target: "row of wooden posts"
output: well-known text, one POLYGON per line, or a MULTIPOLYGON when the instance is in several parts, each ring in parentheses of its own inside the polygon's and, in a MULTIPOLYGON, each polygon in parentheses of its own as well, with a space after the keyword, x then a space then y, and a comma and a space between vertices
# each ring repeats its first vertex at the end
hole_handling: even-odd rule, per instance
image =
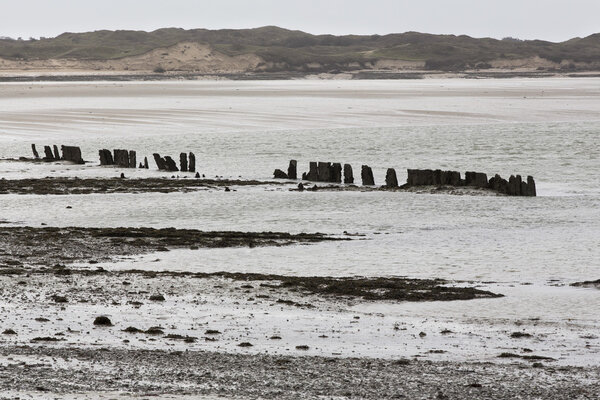
MULTIPOLYGON (((114 149, 112 152, 106 148, 99 151, 100 166, 117 166, 123 168, 142 168, 149 169, 149 165, 147 156, 137 167, 137 158, 136 151, 121 149, 114 149)), ((31 145, 35 160, 40 159, 46 161, 68 161, 80 164, 84 164, 81 154, 81 148, 74 146, 61 145, 62 154, 61 156, 57 145, 49 146, 44 146, 44 158, 40 157, 35 144, 31 145)), ((180 163, 178 167, 175 161, 169 156, 162 157, 157 153, 152 154, 159 170, 163 170, 171 172, 181 171, 184 172, 196 172, 196 159, 194 153, 190 152, 188 153, 181 153, 179 159, 180 163)))
MULTIPOLYGON (((159 170, 163 170, 171 172, 181 171, 184 172, 196 172, 196 162, 194 153, 190 152, 191 153, 180 153, 180 166, 178 167, 175 161, 172 157, 168 156, 162 157, 157 153, 153 153, 153 157, 159 170)), ((136 151, 128 150, 115 149, 112 154, 109 150, 103 149, 99 151, 100 161, 100 165, 115 165, 124 168, 136 168, 136 151)), ((149 169, 148 158, 144 157, 144 161, 139 163, 139 168, 149 169)))
MULTIPOLYGON (((497 174, 488 180, 486 173, 467 171, 463 180, 459 171, 449 171, 425 169, 407 169, 407 182, 401 187, 428 186, 464 186, 491 189, 499 193, 514 196, 528 196, 533 197, 537 195, 535 180, 531 175, 525 181, 520 175, 513 175, 507 180, 497 174)), ((325 162, 309 162, 309 171, 302 174, 302 180, 317 182, 341 183, 354 184, 353 166, 346 164, 325 162)), ((84 164, 79 147, 61 145, 62 156, 59 152, 57 145, 49 146, 44 146, 44 158, 39 157, 35 144, 31 144, 35 159, 41 159, 45 161, 54 161, 63 160, 80 164, 84 164)), ((180 153, 180 163, 178 168, 176 162, 169 156, 162 157, 157 153, 152 154, 158 169, 173 172, 179 171, 186 172, 196 172, 196 161, 194 153, 180 153)), ((117 149, 112 151, 104 149, 99 150, 100 164, 104 166, 114 165, 124 168, 136 168, 136 152, 131 150, 117 149)), ((290 160, 287 173, 279 169, 274 170, 274 178, 283 179, 298 179, 296 160, 290 160)), ((368 165, 361 165, 361 176, 362 184, 366 186, 374 186, 375 182, 372 170, 368 165)), ((392 188, 399 187, 396 170, 390 167, 386 172, 385 187, 392 188)), ((149 169, 148 159, 144 156, 144 161, 139 163, 139 168, 149 169)))
POLYGON ((79 164, 83 164, 84 162, 81 155, 81 151, 79 147, 61 145, 62 156, 60 152, 57 145, 52 145, 52 147, 48 145, 44 145, 44 157, 40 157, 35 144, 31 144, 32 151, 36 160, 40 159, 44 161, 59 161, 61 160, 73 162, 79 164))
MULTIPOLYGON (((491 189, 499 193, 514 196, 536 196, 536 186, 533 177, 529 175, 525 181, 520 175, 512 176, 507 180, 502 178, 497 174, 488 180, 486 173, 467 171, 463 180, 459 171, 449 171, 425 169, 407 169, 407 183, 401 186, 404 188, 418 186, 452 186, 459 187, 464 186, 491 189)), ((309 162, 309 171, 302 174, 302 180, 317 182, 342 183, 342 170, 343 172, 343 184, 354 184, 354 176, 351 164, 334 163, 328 162, 309 162)), ((274 178, 281 179, 297 179, 297 160, 290 160, 287 173, 278 168, 274 172, 274 178)), ((372 170, 368 165, 361 165, 361 178, 363 186, 374 186, 375 182, 372 170)), ((400 187, 395 169, 389 168, 386 173, 385 182, 385 187, 392 188, 400 187)))

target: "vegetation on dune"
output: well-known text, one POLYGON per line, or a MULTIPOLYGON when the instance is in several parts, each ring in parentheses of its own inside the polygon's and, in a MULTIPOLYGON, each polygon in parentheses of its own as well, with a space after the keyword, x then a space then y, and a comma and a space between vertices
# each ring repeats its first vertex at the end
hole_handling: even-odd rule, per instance
POLYGON ((517 59, 537 56, 558 63, 565 61, 580 63, 600 62, 600 33, 559 43, 534 40, 476 38, 465 36, 424 34, 415 32, 397 34, 364 36, 352 35, 341 36, 327 35, 316 35, 269 26, 260 28, 235 30, 231 29, 217 30, 164 28, 152 32, 134 31, 101 31, 82 33, 65 33, 55 38, 49 38, 24 40, 0 39, 0 57, 8 59, 55 59, 108 60, 143 54, 154 49, 172 46, 181 42, 193 42, 210 45, 217 50, 228 55, 255 54, 276 65, 279 70, 301 70, 314 63, 333 68, 343 65, 347 68, 351 63, 357 68, 382 59, 424 62, 428 69, 460 69, 470 67, 487 68, 489 62, 496 59, 517 59))

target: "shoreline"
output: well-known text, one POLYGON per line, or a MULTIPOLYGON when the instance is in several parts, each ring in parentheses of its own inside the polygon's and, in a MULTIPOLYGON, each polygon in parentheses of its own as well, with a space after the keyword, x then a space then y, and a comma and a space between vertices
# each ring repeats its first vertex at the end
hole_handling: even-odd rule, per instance
POLYGON ((232 73, 200 73, 171 71, 167 73, 115 71, 90 71, 68 70, 55 71, 51 70, 27 71, 0 71, 0 83, 51 82, 107 81, 111 82, 145 81, 178 81, 193 80, 262 81, 287 80, 414 80, 442 78, 465 79, 499 79, 522 78, 595 78, 600 77, 600 71, 545 71, 522 69, 524 70, 500 70, 491 70, 442 71, 416 70, 383 71, 363 70, 332 73, 296 72, 254 72, 232 73))

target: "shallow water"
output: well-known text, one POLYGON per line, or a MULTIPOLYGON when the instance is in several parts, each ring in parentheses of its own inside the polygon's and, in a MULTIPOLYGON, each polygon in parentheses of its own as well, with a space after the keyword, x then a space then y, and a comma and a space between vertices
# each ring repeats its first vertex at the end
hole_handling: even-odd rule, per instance
MULTIPOLYGON (((576 281, 600 279, 600 79, 514 79, 497 80, 214 82, 99 84, 0 84, 0 158, 29 156, 32 141, 43 151, 43 144, 79 144, 89 165, 81 166, 0 162, 0 176, 8 179, 39 176, 119 176, 121 169, 98 167, 98 148, 128 148, 138 150, 138 160, 155 151, 175 156, 182 151, 195 151, 201 173, 216 176, 269 179, 274 168, 285 169, 290 158, 299 160, 299 172, 306 170, 310 160, 350 162, 358 176, 361 163, 374 167, 376 183, 383 183, 386 168, 395 167, 402 182, 407 168, 439 168, 534 176, 538 187, 538 198, 483 197, 379 192, 289 192, 292 186, 243 187, 231 192, 213 190, 190 193, 56 196, 0 195, 0 219, 16 225, 85 226, 168 226, 215 230, 359 233, 366 235, 354 241, 282 248, 181 250, 124 260, 104 267, 213 271, 241 271, 304 275, 398 275, 496 283, 493 290, 508 295, 483 308, 466 303, 384 306, 385 310, 412 318, 443 315, 457 320, 529 318, 533 315, 560 326, 568 318, 598 333, 600 320, 589 313, 600 308, 600 290, 562 287, 576 281)), ((162 175, 152 170, 124 170, 130 178, 162 175)))

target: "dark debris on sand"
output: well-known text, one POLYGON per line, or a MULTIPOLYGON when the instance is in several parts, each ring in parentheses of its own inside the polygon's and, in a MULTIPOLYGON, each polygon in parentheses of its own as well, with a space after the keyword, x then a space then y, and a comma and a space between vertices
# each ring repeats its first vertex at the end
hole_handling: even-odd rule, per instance
POLYGON ((346 238, 338 238, 318 233, 310 234, 306 233, 294 234, 278 232, 264 232, 204 231, 191 229, 159 228, 119 228, 43 227, 39 228, 29 227, 0 227, 0 268, 0 274, 5 274, 26 264, 49 265, 66 264, 78 261, 98 262, 111 260, 111 257, 118 256, 142 254, 157 251, 167 251, 172 248, 216 248, 241 247, 281 246, 299 243, 313 243, 327 241, 350 240, 346 238))
POLYGON ((72 178, 49 177, 45 178, 17 179, 6 179, 0 180, 0 194, 21 194, 54 195, 104 193, 141 193, 156 192, 163 193, 192 191, 221 188, 232 186, 283 185, 279 182, 235 179, 204 179, 188 178, 184 179, 164 178, 123 179, 119 178, 72 178))

